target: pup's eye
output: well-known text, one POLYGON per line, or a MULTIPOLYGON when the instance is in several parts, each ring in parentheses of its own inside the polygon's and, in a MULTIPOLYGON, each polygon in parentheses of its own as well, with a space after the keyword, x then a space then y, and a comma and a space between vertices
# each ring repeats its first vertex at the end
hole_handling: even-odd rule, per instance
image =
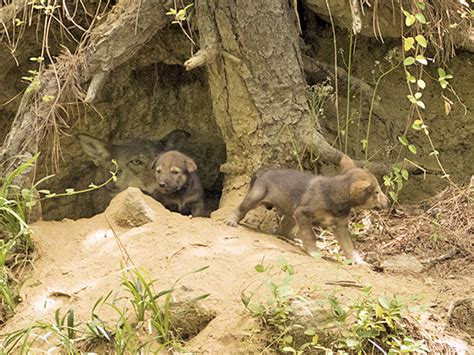
POLYGON ((160 174, 161 173, 161 169, 159 168, 158 168, 155 170, 156 174, 160 174))
POLYGON ((179 171, 173 170, 170 172, 174 175, 178 175, 179 173, 179 171))
POLYGON ((140 165, 144 163, 142 161, 138 159, 135 159, 129 162, 134 165, 140 165))

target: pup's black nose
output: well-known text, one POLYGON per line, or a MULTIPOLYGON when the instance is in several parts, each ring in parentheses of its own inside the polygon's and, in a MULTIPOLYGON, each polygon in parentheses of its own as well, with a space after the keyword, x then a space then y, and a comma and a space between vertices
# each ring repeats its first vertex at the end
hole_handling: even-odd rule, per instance
POLYGON ((163 188, 167 185, 163 182, 160 182, 158 183, 159 187, 163 188))

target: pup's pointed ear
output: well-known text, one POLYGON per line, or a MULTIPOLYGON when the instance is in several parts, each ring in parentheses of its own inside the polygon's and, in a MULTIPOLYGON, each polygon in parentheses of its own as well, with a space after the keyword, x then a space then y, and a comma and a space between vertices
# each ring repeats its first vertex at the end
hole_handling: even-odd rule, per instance
POLYGON ((188 158, 185 161, 187 171, 190 173, 195 172, 197 170, 197 166, 195 162, 192 159, 188 158))
POLYGON ((356 166, 353 160, 346 155, 343 155, 340 162, 341 172, 344 173, 353 168, 356 168, 356 166))
POLYGON ((362 180, 361 180, 353 182, 350 186, 350 197, 356 200, 364 199, 371 193, 372 189, 372 184, 368 181, 362 180))

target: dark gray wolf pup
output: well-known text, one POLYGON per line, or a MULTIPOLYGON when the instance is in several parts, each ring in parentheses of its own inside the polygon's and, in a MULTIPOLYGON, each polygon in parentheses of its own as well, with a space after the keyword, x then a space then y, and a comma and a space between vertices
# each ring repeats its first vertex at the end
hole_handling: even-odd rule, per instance
POLYGON ((258 171, 252 179, 250 189, 241 204, 225 222, 229 225, 236 227, 248 212, 262 204, 268 208, 274 207, 282 217, 280 227, 282 235, 292 238, 291 232, 295 224, 298 226, 303 245, 308 254, 316 250, 315 241, 316 237, 312 225, 319 225, 332 230, 346 257, 352 259, 353 263, 360 264, 365 263, 359 253, 354 247, 348 227, 350 210, 354 208, 368 209, 389 207, 389 199, 381 190, 380 186, 374 175, 362 168, 358 168, 348 156, 344 155, 340 162, 341 174, 333 177, 323 176, 316 176, 308 173, 287 169, 278 169, 262 171, 258 171))

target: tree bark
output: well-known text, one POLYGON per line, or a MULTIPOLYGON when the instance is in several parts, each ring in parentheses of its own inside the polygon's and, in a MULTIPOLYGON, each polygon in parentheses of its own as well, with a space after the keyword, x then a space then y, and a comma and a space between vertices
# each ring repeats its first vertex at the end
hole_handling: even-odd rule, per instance
POLYGON ((282 0, 276 1, 268 0, 249 2, 244 7, 235 0, 198 0, 196 4, 197 17, 201 48, 219 52, 208 64, 208 79, 212 98, 214 114, 226 142, 227 152, 227 162, 221 167, 226 176, 221 204, 226 204, 226 194, 248 182, 249 176, 260 167, 278 164, 283 166, 296 167, 309 154, 320 155, 333 162, 339 162, 341 153, 329 145, 318 130, 319 124, 311 116, 305 92, 305 82, 296 23, 288 1, 282 0))

